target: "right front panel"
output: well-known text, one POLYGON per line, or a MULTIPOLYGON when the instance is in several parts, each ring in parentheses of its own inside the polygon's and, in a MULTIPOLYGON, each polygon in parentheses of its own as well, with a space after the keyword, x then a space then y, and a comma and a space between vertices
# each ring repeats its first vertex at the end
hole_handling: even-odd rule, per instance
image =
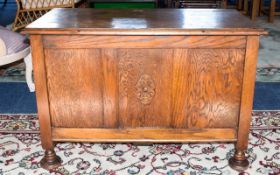
POLYGON ((236 127, 238 121, 243 73, 243 69, 245 50, 241 49, 174 49, 173 70, 172 94, 173 100, 172 107, 173 111, 172 116, 172 123, 173 127, 178 128, 221 128, 236 127))

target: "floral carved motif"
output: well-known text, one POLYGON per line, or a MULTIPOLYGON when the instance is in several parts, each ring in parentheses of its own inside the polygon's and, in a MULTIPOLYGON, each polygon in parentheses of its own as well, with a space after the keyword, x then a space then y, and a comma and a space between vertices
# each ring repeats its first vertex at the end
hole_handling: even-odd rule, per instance
POLYGON ((141 103, 146 105, 151 103, 152 100, 155 94, 155 84, 153 80, 150 75, 145 74, 141 76, 136 85, 136 95, 138 99, 139 99, 141 103))

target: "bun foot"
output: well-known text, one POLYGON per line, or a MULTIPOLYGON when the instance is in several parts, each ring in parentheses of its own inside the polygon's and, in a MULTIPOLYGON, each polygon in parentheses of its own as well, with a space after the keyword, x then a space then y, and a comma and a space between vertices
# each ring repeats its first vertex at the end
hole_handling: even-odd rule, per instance
POLYGON ((235 157, 233 157, 229 159, 229 166, 233 169, 237 171, 241 172, 245 170, 249 167, 249 161, 247 159, 241 160, 236 160, 235 157))
POLYGON ((58 167, 62 165, 61 164, 62 162, 60 157, 55 154, 54 150, 49 150, 45 151, 45 156, 41 159, 40 163, 41 167, 45 169, 50 171, 51 170, 58 168, 58 167))

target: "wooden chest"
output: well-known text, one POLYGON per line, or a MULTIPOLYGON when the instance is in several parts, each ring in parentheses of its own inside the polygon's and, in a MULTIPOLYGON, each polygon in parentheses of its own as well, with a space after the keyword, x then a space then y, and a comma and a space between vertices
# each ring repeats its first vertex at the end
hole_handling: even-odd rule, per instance
POLYGON ((59 9, 55 9, 27 27, 25 32, 30 34, 31 41, 38 111, 42 142, 42 146, 47 151, 40 164, 48 170, 59 166, 61 161, 53 150, 55 142, 62 141, 85 142, 215 142, 236 142, 236 155, 229 160, 231 167, 238 170, 246 169, 248 165, 244 152, 247 148, 253 98, 255 74, 259 41, 259 36, 265 33, 262 29, 258 29, 247 19, 234 10, 187 10, 171 9, 143 10, 59 9))

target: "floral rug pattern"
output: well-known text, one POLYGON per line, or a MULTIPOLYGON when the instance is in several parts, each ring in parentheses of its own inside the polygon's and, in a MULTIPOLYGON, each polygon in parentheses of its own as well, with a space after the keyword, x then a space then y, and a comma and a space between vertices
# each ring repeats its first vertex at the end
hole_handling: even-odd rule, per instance
POLYGON ((149 175, 210 175, 261 175, 265 174, 270 175, 280 175, 280 111, 254 111, 250 134, 249 147, 247 153, 248 158, 251 164, 248 170, 244 172, 237 172, 229 168, 228 163, 228 159, 234 154, 234 145, 230 143, 183 144, 156 144, 144 146, 143 145, 125 144, 63 143, 58 143, 55 148, 56 153, 62 158, 64 165, 52 172, 48 172, 40 167, 39 162, 43 155, 43 151, 41 147, 37 116, 35 114, 29 115, 0 115, 0 175, 29 175, 33 174, 40 175, 47 175, 51 174, 58 175, 79 175, 83 174, 90 175, 133 175, 137 174, 142 175, 146 174, 149 175))

